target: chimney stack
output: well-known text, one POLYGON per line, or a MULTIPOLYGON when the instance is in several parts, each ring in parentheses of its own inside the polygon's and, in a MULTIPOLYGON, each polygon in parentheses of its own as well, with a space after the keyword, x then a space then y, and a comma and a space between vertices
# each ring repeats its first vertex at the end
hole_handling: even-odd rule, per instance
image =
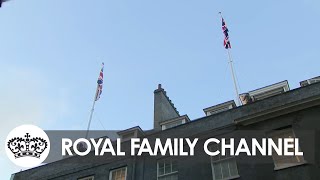
POLYGON ((158 88, 154 91, 154 130, 161 130, 160 122, 170 119, 175 118, 180 116, 179 113, 174 106, 174 105, 166 94, 166 90, 165 92, 161 85, 162 84, 158 84, 158 88))

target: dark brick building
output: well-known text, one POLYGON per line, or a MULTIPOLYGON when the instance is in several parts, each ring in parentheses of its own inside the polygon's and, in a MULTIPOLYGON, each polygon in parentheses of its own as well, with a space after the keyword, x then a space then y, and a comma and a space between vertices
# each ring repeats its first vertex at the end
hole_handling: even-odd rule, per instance
POLYGON ((11 178, 15 180, 26 179, 53 179, 58 180, 62 179, 81 180, 159 180, 208 180, 235 179, 248 180, 252 179, 281 180, 292 180, 296 179, 311 180, 320 180, 320 88, 319 77, 301 82, 301 88, 290 90, 288 82, 285 81, 242 94, 241 98, 243 105, 237 107, 233 100, 204 109, 205 116, 195 120, 190 120, 187 115, 180 115, 160 85, 154 93, 154 129, 143 131, 137 126, 117 133, 122 139, 122 147, 129 155, 130 144, 128 140, 133 137, 147 137, 152 144, 155 138, 178 138, 183 137, 200 138, 195 151, 195 156, 172 157, 168 156, 127 156, 121 157, 109 156, 95 157, 92 153, 83 157, 75 156, 67 158, 35 168, 13 174, 11 178), (240 155, 236 157, 230 156, 218 156, 210 157, 203 150, 201 144, 209 137, 234 137, 257 138, 270 137, 274 138, 281 137, 296 137, 300 139, 299 149, 305 152, 303 156, 255 156, 240 155))

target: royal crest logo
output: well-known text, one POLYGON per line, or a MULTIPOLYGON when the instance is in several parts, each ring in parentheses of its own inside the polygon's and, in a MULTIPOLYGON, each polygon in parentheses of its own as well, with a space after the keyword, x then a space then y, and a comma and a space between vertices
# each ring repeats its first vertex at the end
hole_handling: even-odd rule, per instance
POLYGON ((50 141, 48 135, 40 128, 36 126, 32 125, 22 125, 13 129, 8 135, 5 142, 5 147, 6 153, 9 159, 14 163, 19 166, 28 168, 37 166, 44 162, 48 156, 50 151, 50 141))
POLYGON ((40 137, 31 137, 29 133, 25 133, 27 134, 23 137, 25 138, 20 137, 16 137, 10 140, 9 141, 7 145, 11 152, 14 154, 15 158, 18 158, 28 156, 39 158, 40 158, 40 156, 48 146, 48 145, 47 141, 40 137))

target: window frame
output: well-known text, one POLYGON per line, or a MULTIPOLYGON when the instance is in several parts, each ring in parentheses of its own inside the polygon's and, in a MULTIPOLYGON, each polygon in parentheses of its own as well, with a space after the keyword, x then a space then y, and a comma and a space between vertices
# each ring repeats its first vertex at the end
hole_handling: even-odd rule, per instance
POLYGON ((161 130, 164 130, 172 128, 186 123, 186 120, 184 119, 180 119, 182 120, 178 120, 166 122, 162 124, 161 125, 161 130))
MULTIPOLYGON (((237 163, 236 158, 233 156, 222 156, 220 153, 219 156, 218 154, 219 158, 220 159, 216 160, 212 159, 216 156, 210 156, 210 162, 212 174, 212 179, 215 180, 228 180, 238 178, 240 177, 237 163), (235 164, 236 169, 235 169, 237 173, 236 175, 231 176, 231 169, 228 162, 228 171, 230 176, 225 178, 224 177, 221 179, 216 179, 216 178, 214 170, 214 165, 219 164, 221 166, 222 162, 233 161, 235 164), (220 158, 223 157, 225 158, 220 158)), ((214 145, 218 147, 218 151, 219 149, 221 152, 221 147, 218 146, 218 145, 214 145)), ((214 146, 210 146, 211 150, 215 147, 214 146)), ((221 169, 221 174, 223 174, 222 171, 222 166, 221 169)))
MULTIPOLYGON (((274 170, 279 170, 288 168, 301 165, 308 163, 307 162, 304 157, 305 156, 299 156, 295 155, 291 157, 293 158, 294 156, 296 159, 298 158, 300 162, 292 163, 286 163, 282 165, 280 165, 281 163, 276 161, 278 161, 280 160, 274 157, 279 155, 274 154, 274 151, 272 154, 272 158, 274 166, 274 170)), ((295 139, 296 137, 296 135, 292 126, 288 126, 284 127, 267 132, 267 136, 270 138, 275 139, 273 138, 278 138, 282 136, 290 131, 292 134, 292 138, 295 139)), ((301 150, 301 148, 299 144, 298 148, 300 152, 301 150)), ((294 146, 293 151, 295 151, 296 146, 295 148, 294 146)), ((295 141, 294 144, 295 146, 295 141)), ((283 154, 282 156, 284 156, 283 154)))
POLYGON ((76 180, 94 180, 94 175, 89 175, 91 176, 87 176, 79 178, 76 180), (90 178, 91 178, 92 179, 90 179, 90 178))
POLYGON ((114 172, 122 169, 125 168, 125 180, 127 179, 127 166, 123 166, 121 167, 115 168, 110 170, 109 173, 109 180, 112 180, 112 173, 114 172))
POLYGON ((178 174, 179 170, 178 172, 178 167, 176 167, 176 169, 174 172, 172 169, 172 165, 174 161, 176 164, 176 166, 178 166, 178 161, 174 159, 168 158, 163 158, 165 159, 161 159, 157 160, 157 180, 160 178, 161 178, 173 175, 178 174), (165 173, 165 167, 166 161, 169 161, 170 159, 171 172, 169 173, 165 173), (163 162, 164 164, 164 174, 160 175, 159 174, 159 162, 163 162))

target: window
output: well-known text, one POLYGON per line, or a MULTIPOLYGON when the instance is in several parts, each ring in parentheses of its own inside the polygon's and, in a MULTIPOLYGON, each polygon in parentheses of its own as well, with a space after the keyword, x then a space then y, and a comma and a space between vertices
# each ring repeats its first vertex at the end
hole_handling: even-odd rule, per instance
POLYGON ((162 130, 164 130, 175 127, 176 126, 178 126, 184 124, 188 122, 190 122, 190 120, 188 116, 186 115, 182 115, 184 116, 181 116, 171 119, 160 122, 160 127, 161 125, 162 130))
MULTIPOLYGON (((230 156, 228 152, 226 152, 226 156, 223 156, 220 154, 216 156, 211 156, 211 166, 212 168, 213 180, 225 180, 229 179, 238 178, 239 176, 236 161, 234 157, 230 156)), ((212 151, 215 151, 219 149, 218 145, 216 145, 211 147, 212 151)))
POLYGON ((320 82, 320 76, 319 76, 317 77, 316 77, 306 80, 300 82, 300 85, 301 87, 316 83, 320 82))
POLYGON ((259 89, 255 90, 249 92, 249 95, 253 101, 261 100, 266 98, 270 97, 286 92, 290 90, 289 86, 288 81, 284 81, 264 87, 259 89))
POLYGON ((215 114, 226 111, 230 109, 231 109, 233 108, 229 106, 225 106, 227 107, 224 107, 210 111, 207 112, 207 116, 215 114))
POLYGON ((184 122, 180 121, 176 121, 162 125, 162 130, 168 129, 179 125, 184 124, 184 122))
POLYGON ((212 115, 215 114, 229 110, 235 107, 236 107, 236 105, 234 101, 232 100, 233 101, 229 101, 213 106, 203 109, 204 113, 205 111, 206 116, 212 115))
MULTIPOLYGON (((303 156, 279 156, 274 150, 272 153, 272 157, 274 162, 275 168, 275 170, 302 164, 306 163, 303 156)), ((277 143, 279 138, 295 138, 295 135, 291 127, 289 128, 287 128, 279 130, 274 131, 270 133, 269 134, 269 138, 270 136, 277 145, 277 143)), ((295 147, 291 149, 289 149, 289 152, 295 152, 295 148, 299 148, 300 147, 295 147)), ((293 145, 295 145, 294 143, 293 141, 293 145)), ((299 151, 301 151, 300 148, 299 151)))
POLYGON ((121 139, 123 140, 121 141, 126 141, 130 140, 130 139, 135 137, 135 132, 133 132, 126 134, 122 135, 121 139))
POLYGON ((115 169, 111 171, 109 176, 109 180, 126 180, 127 174, 127 167, 123 167, 121 168, 115 169))
POLYGON ((86 176, 88 177, 79 178, 78 180, 94 180, 94 176, 86 176))
POLYGON ((252 96, 254 100, 260 100, 270 97, 280 94, 284 92, 284 88, 282 87, 278 87, 280 88, 276 88, 262 93, 258 94, 252 96))
POLYGON ((169 159, 165 159, 163 160, 159 160, 157 164, 157 179, 160 180, 178 180, 178 176, 177 161, 175 160, 169 159))
POLYGON ((143 135, 144 135, 144 133, 142 129, 138 126, 136 126, 122 131, 118 131, 117 133, 120 137, 122 142, 131 140, 133 138, 139 137, 143 135))

